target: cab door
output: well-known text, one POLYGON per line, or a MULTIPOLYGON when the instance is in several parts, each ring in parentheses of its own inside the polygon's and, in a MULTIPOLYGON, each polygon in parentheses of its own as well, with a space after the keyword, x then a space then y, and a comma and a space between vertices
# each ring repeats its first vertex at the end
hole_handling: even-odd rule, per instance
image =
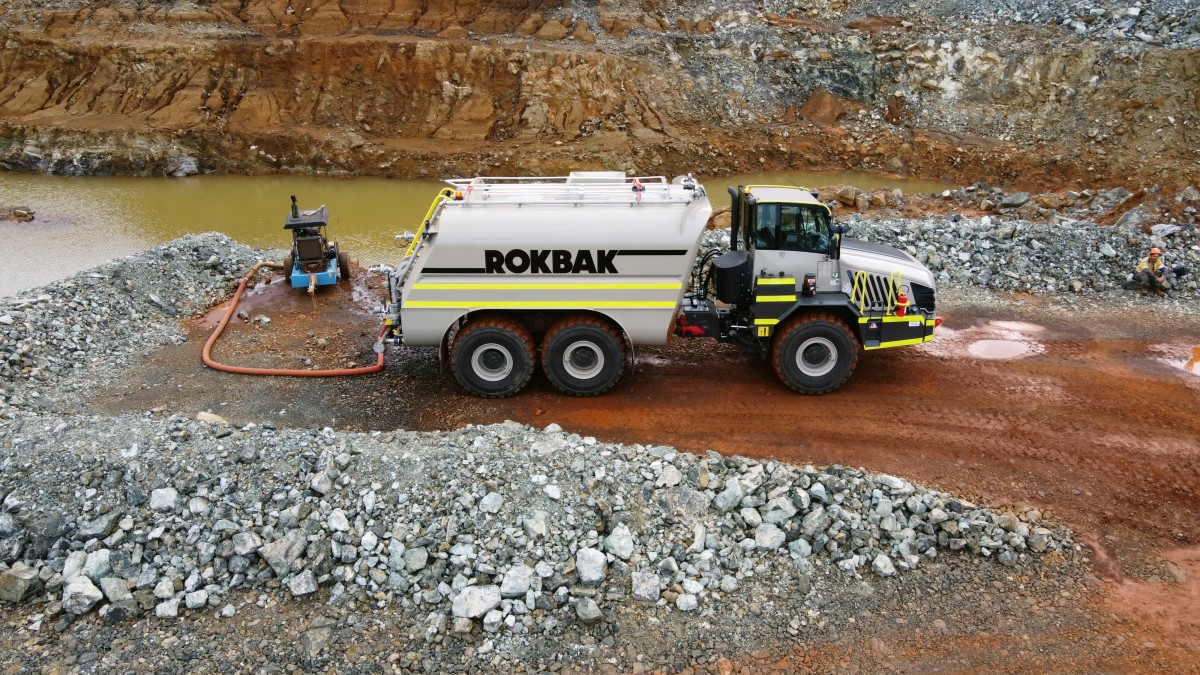
POLYGON ((760 203, 755 206, 754 233, 755 254, 754 259, 754 276, 794 277, 799 285, 806 274, 817 274, 817 291, 841 291, 842 287, 837 262, 831 258, 834 242, 827 209, 822 205, 791 203, 760 203))

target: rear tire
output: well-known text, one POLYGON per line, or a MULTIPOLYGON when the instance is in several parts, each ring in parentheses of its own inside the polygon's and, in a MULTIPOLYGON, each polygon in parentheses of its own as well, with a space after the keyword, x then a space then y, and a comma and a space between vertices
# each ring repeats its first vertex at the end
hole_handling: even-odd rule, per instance
POLYGON ((284 260, 283 265, 283 273, 286 280, 290 281, 294 268, 294 256, 289 254, 284 260))
POLYGON ((349 282, 350 278, 350 267, 348 253, 338 251, 337 257, 339 276, 339 280, 349 282))
POLYGON ((828 313, 814 313, 791 318, 776 335, 771 356, 771 361, 776 373, 785 384, 796 392, 813 395, 827 393, 840 387, 849 379, 857 363, 860 346, 856 337, 842 320, 828 313))
POLYGON ((548 330, 542 345, 542 366, 549 380, 560 390, 570 395, 584 397, 602 394, 616 385, 623 373, 625 362, 625 353, 623 341, 620 335, 609 323, 593 317, 576 315, 563 318, 548 330))
POLYGON ((459 333, 452 348, 451 359, 456 377, 461 385, 473 394, 487 398, 503 398, 517 393, 530 381, 534 368, 534 344, 528 330, 519 322, 505 317, 485 317, 471 322, 459 333))

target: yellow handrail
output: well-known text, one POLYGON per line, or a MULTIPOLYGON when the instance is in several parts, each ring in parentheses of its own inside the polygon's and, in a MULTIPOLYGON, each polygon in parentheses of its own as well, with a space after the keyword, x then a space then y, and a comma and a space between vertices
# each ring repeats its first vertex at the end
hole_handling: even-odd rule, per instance
POLYGON ((896 297, 902 285, 902 278, 899 270, 894 270, 891 274, 889 280, 887 310, 888 315, 895 314, 896 297))
MULTIPOLYGON (((865 310, 865 306, 868 295, 868 273, 861 270, 855 272, 850 298, 851 304, 858 302, 858 310, 861 315, 865 310)), ((890 274, 885 307, 885 314, 889 316, 895 314, 897 296, 899 289, 903 286, 902 275, 897 269, 890 274)))
POLYGON ((435 198, 431 204, 418 230, 403 257, 406 258, 413 254, 421 238, 425 229, 429 224, 434 214, 441 203, 454 197, 455 191, 450 188, 444 188, 435 198))
POLYGON ((867 274, 864 270, 855 272, 851 295, 852 305, 857 297, 858 303, 858 309, 860 314, 864 313, 867 290, 867 274))

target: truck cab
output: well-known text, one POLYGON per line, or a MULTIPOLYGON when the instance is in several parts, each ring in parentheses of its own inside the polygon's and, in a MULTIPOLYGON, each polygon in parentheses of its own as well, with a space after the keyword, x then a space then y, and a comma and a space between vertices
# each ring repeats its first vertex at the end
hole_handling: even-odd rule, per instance
POLYGON ((930 340, 939 321, 934 314, 934 283, 932 273, 911 256, 892 247, 846 238, 847 226, 833 222, 830 208, 813 191, 793 186, 750 185, 728 188, 731 199, 731 249, 713 259, 711 269, 700 273, 701 280, 681 304, 679 336, 712 337, 735 342, 768 358, 782 381, 798 393, 817 394, 834 390, 847 380, 857 363, 858 351, 916 344, 930 340))
MULTIPOLYGON (((744 194, 744 199, 737 200, 745 225, 741 230, 742 246, 754 253, 754 268, 760 277, 796 276, 797 271, 813 271, 820 263, 833 259, 836 240, 832 227, 830 209, 808 191, 793 188, 763 187, 744 194)), ((840 289, 840 276, 826 277, 817 276, 818 290, 840 289)))

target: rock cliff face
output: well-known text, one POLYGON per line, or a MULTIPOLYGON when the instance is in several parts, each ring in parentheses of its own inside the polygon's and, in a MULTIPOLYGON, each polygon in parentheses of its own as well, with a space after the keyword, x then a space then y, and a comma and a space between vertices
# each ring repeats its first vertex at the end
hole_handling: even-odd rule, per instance
POLYGON ((582 2, 459 0, 322 1, 104 2, 17 0, 0 8, 0 162, 4 167, 77 174, 300 171, 407 176, 481 172, 536 173, 585 166, 616 167, 643 173, 837 167, 1011 184, 1139 179, 1170 184, 1195 183, 1200 114, 1199 10, 1161 0, 1135 18, 1153 32, 1131 39, 1125 18, 1075 23, 1078 4, 1052 3, 986 15, 966 3, 892 3, 888 0, 769 4, 775 13, 754 13, 761 3, 735 2, 721 12, 671 0, 582 2))

